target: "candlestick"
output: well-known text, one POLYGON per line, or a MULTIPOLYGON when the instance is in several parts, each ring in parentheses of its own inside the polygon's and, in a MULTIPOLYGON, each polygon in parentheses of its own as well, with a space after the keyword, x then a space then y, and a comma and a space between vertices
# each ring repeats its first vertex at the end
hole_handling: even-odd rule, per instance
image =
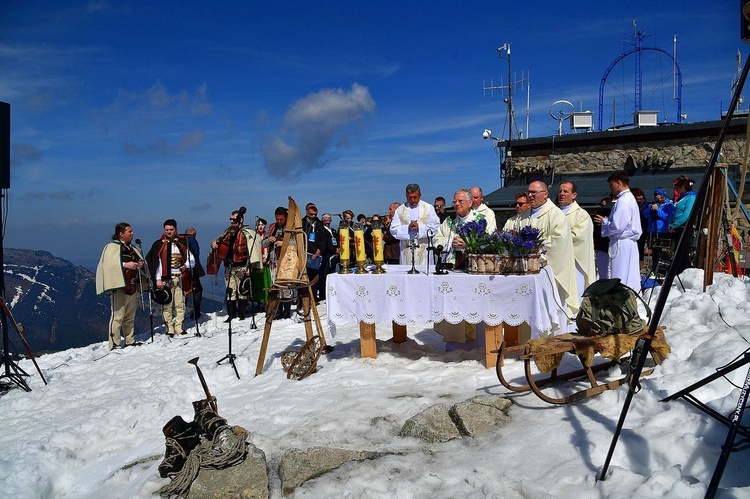
POLYGON ((356 274, 362 274, 366 273, 365 267, 366 261, 366 253, 365 248, 364 233, 362 225, 359 223, 353 223, 356 258, 357 268, 356 274))
POLYGON ((339 225, 339 243, 340 255, 339 253, 341 267, 339 271, 340 274, 344 274, 348 273, 348 268, 350 257, 349 224, 345 221, 341 221, 339 225))
POLYGON ((373 259, 376 267, 373 271, 374 274, 380 274, 385 272, 382 267, 384 260, 384 247, 382 226, 380 221, 374 221, 372 224, 373 250, 373 259))

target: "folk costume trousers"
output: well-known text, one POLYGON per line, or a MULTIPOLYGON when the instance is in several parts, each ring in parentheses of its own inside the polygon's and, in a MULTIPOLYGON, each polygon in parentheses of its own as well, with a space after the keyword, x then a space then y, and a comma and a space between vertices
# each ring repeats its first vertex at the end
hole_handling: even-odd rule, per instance
POLYGON ((126 346, 135 343, 134 330, 134 322, 137 306, 137 294, 126 294, 124 290, 120 289, 110 295, 111 301, 111 315, 109 323, 109 345, 110 351, 115 346, 120 346, 122 337, 124 336, 126 346))
POLYGON ((227 292, 227 300, 229 301, 248 300, 249 296, 241 294, 240 287, 241 280, 246 276, 245 272, 247 268, 243 267, 233 267, 226 270, 225 275, 226 283, 228 291, 227 292))
POLYGON ((183 287, 181 275, 173 274, 169 282, 172 295, 172 301, 167 305, 163 306, 163 316, 167 329, 166 334, 180 334, 183 330, 183 326, 185 318, 185 293, 183 287))

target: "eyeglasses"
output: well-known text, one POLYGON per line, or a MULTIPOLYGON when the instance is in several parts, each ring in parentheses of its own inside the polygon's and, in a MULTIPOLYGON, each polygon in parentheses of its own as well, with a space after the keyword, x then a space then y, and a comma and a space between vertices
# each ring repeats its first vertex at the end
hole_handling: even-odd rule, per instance
POLYGON ((516 201, 515 206, 522 206, 529 203, 525 202, 517 202, 516 201))
POLYGON ((229 220, 231 224, 239 223, 239 220, 235 218, 230 218, 229 220))
POLYGON ((529 190, 528 192, 527 190, 527 194, 531 196, 534 196, 540 193, 545 192, 549 192, 546 190, 533 191, 529 190))
POLYGON ((453 205, 462 205, 468 202, 469 201, 463 200, 454 200, 452 204, 453 205))

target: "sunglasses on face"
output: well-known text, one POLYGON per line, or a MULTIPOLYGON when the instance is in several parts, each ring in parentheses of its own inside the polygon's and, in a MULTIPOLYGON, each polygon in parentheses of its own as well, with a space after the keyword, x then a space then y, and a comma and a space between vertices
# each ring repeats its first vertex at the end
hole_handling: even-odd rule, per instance
POLYGON ((239 221, 239 220, 234 218, 230 218, 229 220, 231 224, 238 223, 239 221))

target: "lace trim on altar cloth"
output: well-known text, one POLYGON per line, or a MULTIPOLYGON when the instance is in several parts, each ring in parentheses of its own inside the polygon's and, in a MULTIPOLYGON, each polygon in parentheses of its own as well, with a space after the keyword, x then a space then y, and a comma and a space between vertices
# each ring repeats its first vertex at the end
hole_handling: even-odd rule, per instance
POLYGON ((417 324, 445 321, 455 324, 465 321, 473 324, 484 323, 491 326, 497 326, 503 323, 514 326, 529 322, 534 337, 549 335, 565 323, 556 304, 561 303, 548 265, 540 274, 529 276, 473 276, 466 274, 455 274, 447 276, 428 275, 330 275, 327 289, 327 301, 329 326, 333 334, 337 325, 364 323, 371 324, 383 324, 394 322, 400 325, 417 324))

